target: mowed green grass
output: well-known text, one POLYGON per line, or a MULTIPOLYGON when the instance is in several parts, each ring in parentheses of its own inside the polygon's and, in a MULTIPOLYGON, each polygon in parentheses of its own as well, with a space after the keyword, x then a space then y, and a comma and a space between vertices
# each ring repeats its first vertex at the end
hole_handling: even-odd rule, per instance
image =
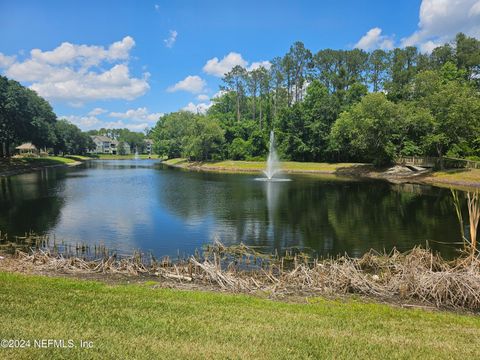
MULTIPOLYGON (((260 171, 265 169, 265 161, 238 161, 230 160, 195 163, 196 162, 188 162, 186 159, 180 158, 175 159, 170 159, 163 162, 169 165, 173 165, 185 167, 192 166, 196 166, 206 170, 245 171, 260 171)), ((318 172, 333 173, 339 169, 351 167, 360 164, 346 163, 326 163, 304 162, 299 162, 288 161, 284 162, 281 162, 281 166, 284 171, 295 172, 318 172)))
POLYGON ((75 162, 75 160, 63 157, 50 156, 48 157, 28 157, 20 158, 0 159, 0 173, 5 172, 21 170, 27 170, 31 168, 43 167, 47 166, 56 165, 61 165, 73 163, 75 162))
POLYGON ((92 160, 92 158, 87 156, 77 155, 67 155, 64 157, 77 161, 83 161, 92 160))
POLYGON ((438 180, 447 180, 458 181, 473 182, 480 183, 480 169, 459 169, 457 170, 447 170, 434 172, 431 177, 438 180))
POLYGON ((480 332, 480 318, 477 316, 396 308, 386 305, 362 303, 354 300, 344 301, 312 300, 308 303, 285 303, 241 295, 153 288, 151 283, 142 285, 108 285, 97 282, 4 273, 0 272, 0 301, 2 308, 0 315, 0 339, 45 339, 66 339, 93 341, 94 349, 82 349, 78 347, 71 349, 0 349, 0 359, 224 359, 468 359, 480 359, 478 343, 480 332))

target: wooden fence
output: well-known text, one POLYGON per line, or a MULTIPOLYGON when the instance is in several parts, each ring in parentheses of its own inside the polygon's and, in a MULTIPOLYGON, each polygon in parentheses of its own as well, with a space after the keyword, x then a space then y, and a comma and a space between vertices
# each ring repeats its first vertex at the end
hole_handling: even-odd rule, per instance
POLYGON ((439 168, 452 169, 459 168, 480 169, 480 161, 475 161, 464 159, 445 157, 442 158, 436 157, 407 156, 397 158, 396 164, 405 165, 433 168, 439 168))

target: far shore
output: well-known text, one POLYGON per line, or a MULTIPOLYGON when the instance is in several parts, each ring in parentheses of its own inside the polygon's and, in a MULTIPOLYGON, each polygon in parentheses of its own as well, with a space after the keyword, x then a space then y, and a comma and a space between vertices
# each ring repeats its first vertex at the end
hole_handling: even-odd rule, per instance
MULTIPOLYGON (((135 159, 135 154, 123 155, 100 154, 94 157, 77 155, 54 156, 42 157, 16 157, 1 159, 0 157, 0 177, 12 176, 36 171, 47 168, 58 167, 72 167, 80 165, 86 161, 99 160, 131 160, 135 159)), ((150 155, 143 154, 138 155, 138 159, 144 160, 149 159, 159 159, 158 155, 150 155)))
MULTIPOLYGON (((406 183, 427 184, 442 187, 454 188, 467 190, 474 188, 480 188, 480 169, 452 169, 440 171, 425 170, 416 172, 404 167, 398 166, 390 168, 375 168, 372 164, 358 163, 325 163, 303 162, 293 162, 290 161, 281 163, 282 168, 285 173, 296 174, 306 174, 333 175, 345 177, 350 177, 376 179, 381 179, 396 183, 406 183)), ((201 162, 195 162, 182 158, 175 158, 162 161, 167 166, 196 171, 205 171, 231 173, 261 173, 265 167, 265 162, 261 161, 237 161, 231 160, 223 161, 201 162)))
MULTIPOLYGON (((283 171, 288 174, 306 174, 329 175, 346 178, 361 178, 386 180, 393 183, 427 184, 442 187, 454 188, 462 190, 480 189, 480 169, 449 169, 441 171, 428 170, 415 172, 401 166, 396 166, 389 168, 375 168, 372 164, 358 163, 332 163, 298 162, 289 161, 281 163, 283 171)), ((53 167, 71 167, 79 165, 86 161, 95 160, 134 160, 136 155, 115 155, 103 154, 96 157, 76 156, 55 156, 36 158, 20 158, 0 159, 0 177, 16 175, 53 167)), ((201 162, 189 161, 183 158, 176 158, 161 161, 167 166, 194 171, 219 172, 226 173, 242 173, 261 174, 265 167, 265 161, 238 161, 232 160, 201 162)), ((139 160, 154 159, 160 160, 159 155, 147 155, 143 154, 138 156, 139 160)))
POLYGON ((32 157, 14 158, 0 159, 0 177, 12 176, 39 170, 46 168, 59 167, 71 167, 79 165, 88 158, 79 156, 66 157, 54 156, 50 156, 48 157, 32 157))

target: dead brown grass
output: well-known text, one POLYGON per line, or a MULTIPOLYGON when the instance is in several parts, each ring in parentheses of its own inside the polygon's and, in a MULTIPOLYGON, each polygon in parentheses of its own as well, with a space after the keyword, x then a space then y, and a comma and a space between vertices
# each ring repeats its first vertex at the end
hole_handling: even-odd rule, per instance
POLYGON ((29 266, 41 271, 67 273, 148 275, 180 283, 201 284, 229 292, 252 293, 261 293, 273 298, 285 298, 291 296, 335 296, 349 294, 357 294, 389 302, 411 302, 440 308, 463 309, 474 311, 480 310, 480 261, 479 257, 465 256, 452 261, 447 261, 428 250, 417 247, 407 253, 401 253, 396 250, 389 254, 383 254, 371 251, 360 258, 352 258, 345 256, 334 259, 312 260, 305 256, 297 255, 281 258, 271 255, 262 254, 244 245, 226 247, 219 243, 214 243, 202 257, 192 257, 188 260, 174 263, 167 258, 160 261, 151 261, 147 263, 139 254, 126 258, 118 258, 114 255, 95 260, 87 260, 77 257, 67 257, 41 250, 26 252, 17 250, 14 256, 18 267, 29 266))

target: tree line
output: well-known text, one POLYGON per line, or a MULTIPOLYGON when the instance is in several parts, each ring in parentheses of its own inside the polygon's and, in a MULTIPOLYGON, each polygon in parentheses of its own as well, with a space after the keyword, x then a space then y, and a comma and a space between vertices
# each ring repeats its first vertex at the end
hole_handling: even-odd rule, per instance
POLYGON ((429 54, 420 53, 416 47, 397 48, 390 51, 378 50, 367 52, 359 49, 347 50, 323 49, 314 54, 300 42, 294 43, 285 55, 271 60, 270 68, 260 67, 249 71, 241 66, 236 66, 224 76, 219 97, 212 99, 213 104, 205 115, 181 112, 164 115, 152 131, 156 150, 160 155, 188 157, 193 160, 226 159, 260 159, 266 156, 269 130, 273 129, 277 135, 279 151, 283 159, 302 161, 367 161, 381 165, 393 162, 400 155, 450 156, 475 158, 480 156, 480 40, 459 33, 454 42, 437 47, 429 54))
POLYGON ((35 92, 8 78, 0 75, 0 157, 8 157, 12 155, 15 147, 24 142, 31 142, 39 149, 50 150, 57 154, 61 153, 72 154, 84 154, 89 149, 94 148, 94 144, 89 136, 73 124, 64 119, 58 120, 50 104, 35 92))
POLYGON ((15 147, 25 142, 32 142, 38 149, 57 154, 71 154, 84 155, 90 150, 95 150, 95 145, 91 137, 93 135, 104 135, 119 141, 119 149, 123 149, 122 144, 128 143, 131 149, 135 149, 144 153, 146 134, 125 129, 102 129, 83 132, 75 125, 64 119, 58 119, 50 104, 34 91, 23 86, 16 81, 0 76, 0 157, 10 157, 14 152, 15 147))

